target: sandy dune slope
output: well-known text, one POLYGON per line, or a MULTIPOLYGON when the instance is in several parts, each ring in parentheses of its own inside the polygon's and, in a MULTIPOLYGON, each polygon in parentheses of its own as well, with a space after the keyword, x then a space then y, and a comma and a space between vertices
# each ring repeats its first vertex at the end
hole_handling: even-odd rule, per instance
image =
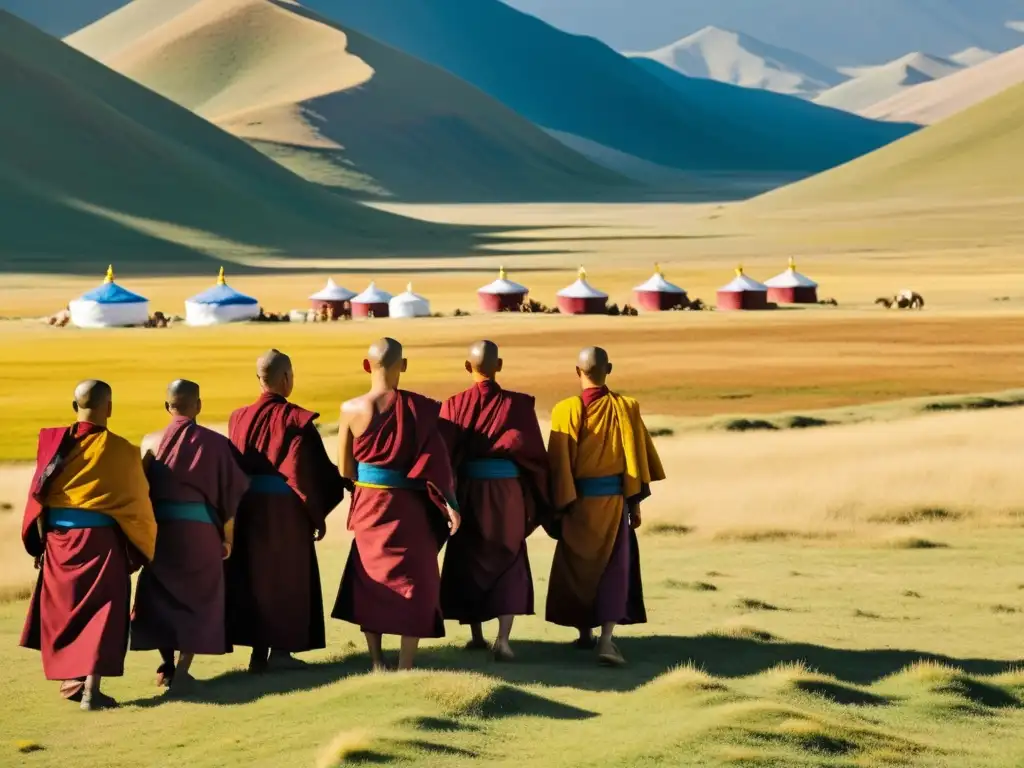
POLYGON ((287 0, 138 0, 68 38, 70 45, 251 142, 303 175, 332 185, 412 199, 447 200, 578 198, 627 187, 625 180, 578 155, 507 108, 452 75, 325 20, 287 0))
POLYGON ((950 56, 950 60, 965 67, 971 67, 989 60, 999 55, 998 53, 977 47, 972 46, 950 56))
POLYGON ((935 123, 989 98, 1024 80, 1024 47, 1020 47, 939 80, 922 84, 904 91, 871 107, 864 111, 865 116, 879 119, 926 124, 935 123))
POLYGON ((705 78, 747 87, 806 97, 815 95, 847 79, 837 71, 795 51, 771 45, 745 34, 712 26, 708 26, 695 33, 664 47, 646 52, 631 52, 624 54, 630 57, 652 59, 690 77, 705 78))
POLYGON ((817 96, 814 100, 818 104, 855 112, 862 112, 875 104, 916 86, 948 76, 962 69, 961 65, 953 61, 915 52, 880 66, 844 69, 851 79, 817 96))

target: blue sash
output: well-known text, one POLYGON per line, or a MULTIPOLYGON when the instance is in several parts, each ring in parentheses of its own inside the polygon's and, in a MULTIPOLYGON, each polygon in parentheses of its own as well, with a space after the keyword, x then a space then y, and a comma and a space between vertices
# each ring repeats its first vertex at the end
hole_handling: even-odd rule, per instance
POLYGON ((608 476, 591 478, 580 478, 575 480, 577 495, 582 498, 619 496, 623 495, 623 483, 621 475, 608 476))
POLYGON ((118 523, 111 517, 101 513, 83 509, 63 508, 49 508, 46 512, 46 524, 48 528, 79 529, 105 527, 114 527, 118 523))
POLYGON ((155 516, 158 522, 177 521, 187 521, 214 524, 215 518, 213 509, 203 502, 181 502, 159 501, 154 504, 155 516))
POLYGON ((520 477, 519 467, 513 461, 497 458, 478 459, 465 462, 462 467, 464 476, 469 479, 480 480, 505 479, 514 479, 520 477))
POLYGON ((360 462, 357 468, 357 487, 381 489, 426 490, 426 485, 425 481, 409 479, 404 472, 360 462))
POLYGON ((278 475, 254 475, 250 477, 250 484, 249 491, 259 493, 270 495, 287 495, 292 493, 292 489, 284 479, 278 475))

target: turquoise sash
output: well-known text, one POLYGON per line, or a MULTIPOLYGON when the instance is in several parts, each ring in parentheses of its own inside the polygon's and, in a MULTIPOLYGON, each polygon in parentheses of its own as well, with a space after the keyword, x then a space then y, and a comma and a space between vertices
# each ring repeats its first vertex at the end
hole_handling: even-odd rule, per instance
POLYGON ((63 508, 49 508, 46 512, 46 524, 48 528, 81 529, 87 528, 112 527, 118 525, 112 517, 101 513, 83 509, 63 508))
POLYGON ((480 480, 505 479, 514 479, 520 477, 519 467, 513 461, 497 458, 478 459, 465 462, 462 468, 464 476, 469 479, 480 480))
POLYGON ((357 467, 357 486, 366 488, 383 489, 426 490, 426 483, 422 481, 409 479, 404 472, 360 462, 357 467))
POLYGON ((250 491, 269 495, 287 495, 292 493, 292 489, 284 479, 278 475, 255 475, 250 477, 250 491))
POLYGON ((214 524, 215 518, 213 509, 203 502, 181 502, 159 501, 154 504, 155 516, 158 522, 179 521, 187 521, 214 524))
POLYGON ((623 483, 621 475, 615 475, 593 478, 580 478, 575 481, 577 495, 582 498, 595 497, 621 496, 623 492, 623 483))

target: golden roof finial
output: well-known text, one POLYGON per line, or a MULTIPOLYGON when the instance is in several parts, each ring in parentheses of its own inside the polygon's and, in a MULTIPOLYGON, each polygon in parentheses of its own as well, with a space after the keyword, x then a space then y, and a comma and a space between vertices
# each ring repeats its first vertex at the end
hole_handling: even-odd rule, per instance
POLYGON ((507 278, 507 274, 505 269, 504 266, 500 266, 499 269, 499 279, 504 280, 507 278))
POLYGON ((794 271, 796 270, 795 259, 791 256, 788 261, 788 267, 790 271, 794 271))
POLYGON ((217 282, 217 285, 226 285, 224 266, 220 266, 217 282))
POLYGON ((660 275, 658 276, 663 276, 663 273, 661 268, 660 263, 655 263, 655 274, 660 275))
POLYGON ((744 274, 743 266, 742 265, 738 265, 735 270, 735 274, 738 278, 744 274))
POLYGON ((108 267, 104 281, 106 283, 110 283, 114 282, 114 271, 112 265, 108 265, 108 267))
POLYGON ((413 291, 413 285, 411 281, 407 283, 407 292, 412 293, 413 291))
POLYGON ((581 265, 578 270, 578 278, 585 281, 587 276, 585 268, 581 265))

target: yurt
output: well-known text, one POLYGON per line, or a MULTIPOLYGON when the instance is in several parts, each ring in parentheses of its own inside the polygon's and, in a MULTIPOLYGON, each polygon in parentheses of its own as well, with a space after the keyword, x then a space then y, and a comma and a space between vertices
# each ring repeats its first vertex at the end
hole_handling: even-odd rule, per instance
POLYGON ((149 319, 149 304, 147 299, 123 288, 114 282, 114 274, 112 264, 108 269, 103 284, 69 303, 71 321, 75 326, 83 328, 98 328, 140 326, 145 324, 149 319))
POLYGON ((191 326, 207 326, 251 320, 257 318, 260 312, 259 304, 256 299, 241 293, 226 284, 223 267, 221 267, 217 280, 216 285, 192 297, 185 302, 185 322, 191 326))
POLYGON ((365 318, 371 316, 376 318, 389 317, 389 303, 392 297, 390 294, 377 288, 375 282, 371 282, 366 290, 351 299, 352 316, 365 318))
POLYGON ((717 290, 717 308, 723 310, 761 310, 768 309, 767 286, 756 281, 745 275, 742 267, 737 267, 734 279, 728 284, 717 290))
POLYGON ((389 317, 396 318, 430 317, 430 306, 428 300, 412 291, 412 284, 409 283, 405 292, 390 299, 389 304, 389 317))
POLYGON ((486 312, 518 311, 523 304, 528 293, 527 287, 509 280, 505 268, 500 267, 498 279, 478 289, 478 296, 481 309, 486 312))
POLYGON ((309 298, 312 308, 316 310, 326 309, 332 312, 335 318, 344 317, 350 317, 352 313, 351 300, 357 295, 353 291, 337 285, 334 280, 329 278, 324 288, 316 293, 312 294, 309 298))
POLYGON ((655 264, 655 274, 644 283, 635 287, 634 292, 635 301, 638 307, 646 311, 664 311, 687 306, 688 298, 686 291, 678 286, 667 281, 659 265, 655 264))
POLYGON ((558 307, 561 313, 568 314, 603 314, 606 310, 608 294, 594 288, 587 282, 585 269, 580 267, 577 281, 557 292, 558 307))
POLYGON ((768 301, 783 304, 817 304, 817 292, 818 284, 814 281, 796 270, 794 259, 790 258, 788 270, 766 281, 765 284, 768 288, 768 301))

